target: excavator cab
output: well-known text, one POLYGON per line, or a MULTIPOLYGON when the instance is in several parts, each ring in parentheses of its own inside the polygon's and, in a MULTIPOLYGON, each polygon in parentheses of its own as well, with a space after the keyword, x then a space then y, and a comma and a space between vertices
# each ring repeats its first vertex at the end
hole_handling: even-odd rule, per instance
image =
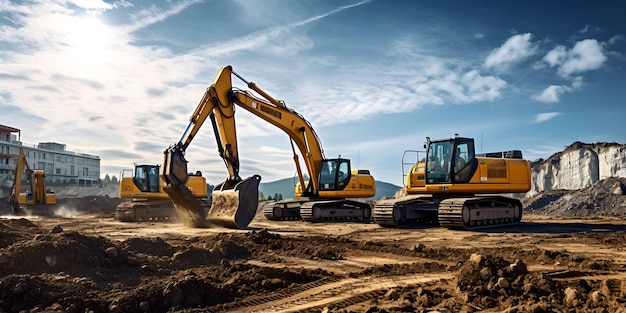
POLYGON ((133 179, 134 184, 140 191, 145 192, 159 192, 159 165, 135 165, 135 173, 133 179))
POLYGON ((426 184, 455 183, 468 182, 471 177, 463 174, 475 158, 474 151, 474 142, 472 138, 463 138, 458 136, 454 138, 432 141, 428 137, 426 142, 427 154, 427 161, 425 166, 426 180, 426 184))
POLYGON ((319 190, 324 191, 343 190, 347 185, 350 180, 351 169, 350 168, 350 160, 338 158, 339 159, 328 159, 322 160, 319 181, 319 190))

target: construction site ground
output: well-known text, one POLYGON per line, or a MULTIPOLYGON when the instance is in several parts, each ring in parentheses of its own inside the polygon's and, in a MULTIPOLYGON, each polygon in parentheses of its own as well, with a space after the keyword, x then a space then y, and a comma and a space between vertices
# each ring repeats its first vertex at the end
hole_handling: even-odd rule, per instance
MULTIPOLYGON (((260 212, 246 230, 215 228, 190 228, 175 222, 119 222, 114 219, 114 208, 122 199, 100 195, 59 199, 59 207, 65 207, 54 216, 9 216, 7 206, 1 206, 0 230, 0 312, 626 312, 626 196, 614 191, 594 200, 596 205, 578 205, 586 214, 563 214, 574 209, 562 209, 561 213, 552 206, 564 197, 548 193, 526 200, 527 211, 520 225, 472 231, 452 230, 434 226, 414 228, 384 228, 374 223, 339 222, 313 223, 298 221, 267 221, 260 212), (542 207, 548 208, 551 213, 542 212, 542 207)), ((568 202, 559 205, 570 208, 589 200, 589 194, 568 192, 568 202)))

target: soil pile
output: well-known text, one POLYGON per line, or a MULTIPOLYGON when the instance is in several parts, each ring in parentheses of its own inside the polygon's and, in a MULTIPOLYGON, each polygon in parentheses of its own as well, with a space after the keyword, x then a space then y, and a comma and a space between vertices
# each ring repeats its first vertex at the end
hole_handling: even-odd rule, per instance
MULTIPOLYGON (((120 204, 130 200, 110 197, 107 195, 91 195, 80 197, 57 197, 57 203, 53 205, 48 205, 44 204, 38 205, 23 206, 18 215, 25 216, 65 217, 69 217, 86 214, 109 216, 113 217, 115 213, 115 208, 120 204)), ((13 215, 13 213, 8 198, 2 198, 0 201, 0 215, 13 215)))
POLYGON ((480 311, 488 309, 506 312, 546 312, 568 310, 591 312, 600 308, 607 308, 618 309, 623 305, 618 301, 612 301, 603 290, 606 286, 597 283, 584 280, 563 282, 554 278, 559 278, 559 273, 533 273, 529 272, 525 263, 519 259, 508 261, 498 256, 474 254, 459 268, 456 287, 460 294, 460 298, 464 300, 468 306, 480 311))
MULTIPOLYGON (((89 237, 57 227, 47 231, 24 219, 2 220, 0 226, 3 251, 0 255, 0 311, 15 312, 23 311, 118 312, 163 312, 201 306, 212 308, 208 311, 221 311, 225 304, 256 294, 268 294, 278 289, 287 289, 321 279, 331 274, 321 270, 310 270, 299 268, 268 268, 246 264, 242 261, 253 257, 263 259, 261 252, 273 246, 272 242, 281 238, 263 231, 240 234, 220 234, 210 240, 195 240, 182 246, 172 245, 159 238, 133 238, 120 242, 114 242, 103 237, 89 237)), ((326 253, 307 251, 303 248, 291 252, 317 255, 326 253)))
POLYGON ((599 181, 589 187, 579 190, 551 190, 540 193, 534 196, 522 199, 524 208, 527 213, 534 213, 560 217, 564 216, 575 217, 626 217, 626 178, 608 178, 599 181))

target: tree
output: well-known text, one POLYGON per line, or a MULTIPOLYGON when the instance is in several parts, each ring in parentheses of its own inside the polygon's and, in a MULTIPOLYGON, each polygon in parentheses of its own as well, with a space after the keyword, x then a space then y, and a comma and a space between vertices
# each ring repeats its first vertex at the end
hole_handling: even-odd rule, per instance
POLYGON ((106 174, 104 178, 103 184, 104 183, 106 185, 111 184, 111 179, 109 175, 110 174, 106 174))
POLYGON ((114 174, 111 178, 111 183, 114 184, 118 184, 118 179, 114 174))

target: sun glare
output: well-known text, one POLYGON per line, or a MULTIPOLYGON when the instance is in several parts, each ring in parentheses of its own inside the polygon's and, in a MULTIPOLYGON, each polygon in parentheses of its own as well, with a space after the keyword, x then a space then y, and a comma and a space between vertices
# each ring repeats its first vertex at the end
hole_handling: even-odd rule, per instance
POLYGON ((71 59, 70 61, 75 63, 79 66, 96 66, 105 62, 110 51, 111 38, 112 34, 108 26, 104 24, 96 18, 85 17, 83 18, 77 18, 68 25, 67 33, 68 31, 67 43, 71 59))

